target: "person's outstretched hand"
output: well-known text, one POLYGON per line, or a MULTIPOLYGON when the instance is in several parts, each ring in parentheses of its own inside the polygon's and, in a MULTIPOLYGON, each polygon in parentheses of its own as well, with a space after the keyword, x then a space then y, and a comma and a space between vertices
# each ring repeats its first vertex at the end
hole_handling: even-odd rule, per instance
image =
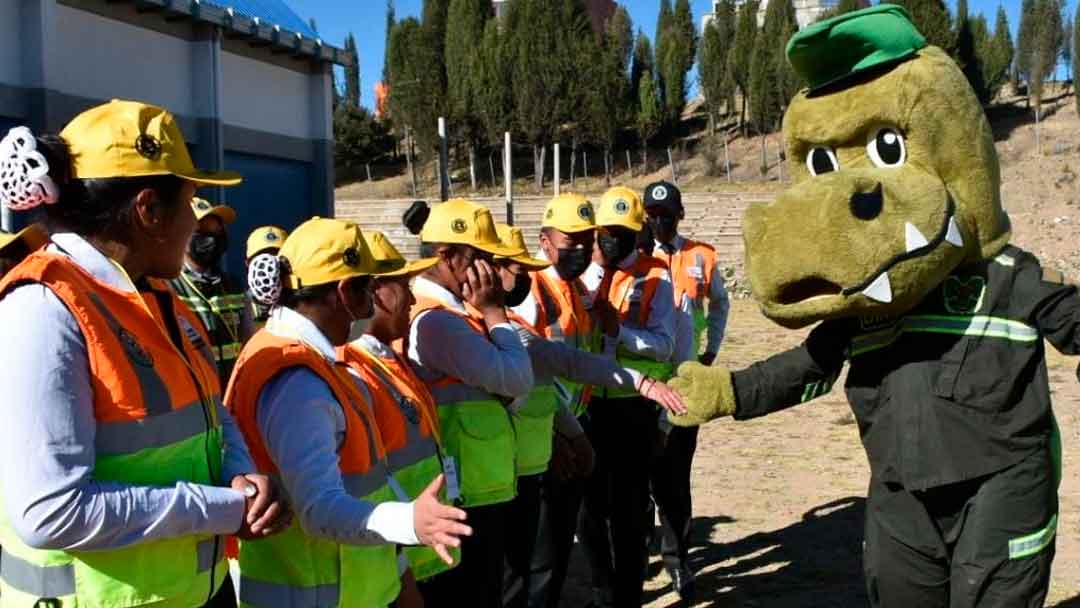
POLYGON ((229 487, 245 494, 245 506, 243 523, 235 535, 244 540, 252 540, 269 536, 282 531, 290 525, 293 514, 284 498, 284 494, 273 480, 265 475, 252 473, 234 477, 229 487))
POLYGON ((734 414, 736 405, 731 371, 723 367, 708 367, 692 361, 681 365, 675 378, 667 384, 681 396, 688 409, 687 414, 670 416, 670 421, 673 425, 683 427, 697 426, 717 418, 734 414))
POLYGON ((686 414, 688 410, 681 396, 669 386, 663 382, 646 379, 643 383, 642 389, 639 392, 642 396, 657 403, 666 410, 673 416, 677 416, 686 414))
POLYGON ((439 500, 439 495, 444 483, 444 476, 440 473, 414 501, 414 529, 418 538, 422 544, 433 548, 440 558, 449 565, 453 565, 453 559, 447 547, 459 548, 461 544, 461 536, 471 536, 472 528, 460 522, 466 521, 466 514, 463 510, 443 504, 439 500))

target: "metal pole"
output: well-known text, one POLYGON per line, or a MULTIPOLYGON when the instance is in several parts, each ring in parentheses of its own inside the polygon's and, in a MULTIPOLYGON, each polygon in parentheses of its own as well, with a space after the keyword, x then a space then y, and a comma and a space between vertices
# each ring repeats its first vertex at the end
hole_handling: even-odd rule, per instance
POLYGON ((512 163, 511 136, 510 132, 505 132, 504 137, 504 159, 503 164, 505 187, 506 220, 508 225, 513 225, 513 204, 512 181, 512 163))
POLYGON ((626 152, 627 168, 628 173, 632 176, 633 175, 633 171, 631 157, 631 153, 628 147, 625 151, 626 152))
POLYGON ((670 145, 667 148, 667 153, 669 160, 669 164, 672 178, 672 182, 676 185, 678 185, 678 178, 673 158, 673 157, 670 145))
POLYGON ((728 146, 729 142, 729 136, 725 131, 724 138, 724 143, 725 165, 726 172, 729 183, 733 181, 732 179, 730 159, 728 146))
POLYGON ((554 147, 554 196, 560 196, 560 144, 555 142, 554 147))
POLYGON ((445 201, 449 199, 450 181, 449 173, 448 142, 445 117, 438 117, 438 134, 440 141, 440 154, 439 158, 440 180, 440 200, 445 201))

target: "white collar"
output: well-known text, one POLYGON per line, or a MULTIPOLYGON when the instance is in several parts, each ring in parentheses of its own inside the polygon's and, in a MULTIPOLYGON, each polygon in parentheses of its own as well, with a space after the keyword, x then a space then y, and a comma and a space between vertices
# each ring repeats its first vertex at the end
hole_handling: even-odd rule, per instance
POLYGON ((436 300, 448 307, 463 313, 467 312, 463 301, 442 286, 437 284, 424 276, 420 276, 415 279, 413 286, 413 292, 417 295, 422 296, 436 300))
POLYGON ((65 232, 51 235, 52 244, 46 250, 53 253, 65 254, 83 269, 96 279, 115 289, 126 292, 133 293, 138 291, 132 281, 117 263, 108 257, 81 236, 75 233, 65 232))
MULTIPOLYGON (((541 271, 545 273, 551 278, 556 280, 563 281, 557 270, 554 264, 552 265, 541 271)), ((539 259, 547 261, 551 261, 547 257, 543 249, 539 249, 536 256, 538 260, 539 259)))
POLYGON ((272 309, 266 327, 268 331, 279 337, 299 340, 315 350, 330 361, 336 361, 337 357, 335 349, 323 332, 310 320, 299 313, 284 306, 277 306, 272 309))
POLYGON ((389 360, 396 358, 393 350, 384 344, 377 338, 370 334, 364 334, 350 344, 353 346, 362 349, 366 352, 378 358, 389 360))

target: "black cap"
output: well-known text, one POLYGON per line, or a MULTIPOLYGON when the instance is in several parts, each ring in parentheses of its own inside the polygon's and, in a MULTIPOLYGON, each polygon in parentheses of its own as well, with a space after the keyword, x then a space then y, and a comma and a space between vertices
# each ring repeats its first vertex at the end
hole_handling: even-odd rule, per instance
POLYGON ((419 200, 413 202, 411 206, 404 212, 402 219, 404 226, 408 229, 411 234, 419 235, 430 214, 430 208, 425 201, 419 200))
POLYGON ((674 212, 681 212, 683 208, 681 197, 681 193, 677 186, 667 181, 659 181, 651 184, 646 187, 644 194, 644 205, 646 209, 661 207, 669 209, 674 212))

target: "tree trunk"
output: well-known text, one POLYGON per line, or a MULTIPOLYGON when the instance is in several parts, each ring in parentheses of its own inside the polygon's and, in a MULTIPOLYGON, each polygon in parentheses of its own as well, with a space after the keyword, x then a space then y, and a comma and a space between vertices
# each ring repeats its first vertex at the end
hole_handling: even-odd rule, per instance
POLYGON ((1035 107, 1035 131, 1036 149, 1038 157, 1042 155, 1041 142, 1041 118, 1040 105, 1037 100, 1035 107))
POLYGON ((716 118, 716 112, 710 110, 708 114, 708 127, 710 136, 715 136, 717 119, 716 118))
POLYGON ((576 137, 570 140, 570 189, 573 190, 573 179, 578 169, 578 138, 576 137))
POLYGON ((476 153, 475 146, 471 142, 468 146, 468 153, 470 176, 471 189, 474 193, 477 189, 476 164, 476 153))
POLYGON ((415 164, 413 161, 413 141, 409 132, 409 130, 406 126, 406 158, 411 181, 412 198, 418 197, 417 188, 417 178, 415 164))
POLYGON ((729 135, 726 131, 724 134, 724 146, 725 164, 725 168, 729 184, 733 180, 731 172, 731 167, 729 151, 729 135))
POLYGON ((740 119, 740 128, 742 132, 742 135, 745 139, 748 135, 746 119, 747 107, 747 97, 744 91, 742 98, 741 110, 740 119))
POLYGON ((491 178, 491 183, 493 187, 497 186, 494 164, 493 162, 494 150, 489 152, 489 166, 491 178))
POLYGON ((606 185, 610 187, 611 178, 610 162, 610 158, 609 149, 605 147, 603 154, 604 159, 605 181, 606 185))
POLYGON ((627 170, 630 176, 633 177, 633 170, 631 158, 631 152, 627 147, 626 151, 627 170))
POLYGON ((583 174, 585 179, 589 179, 588 168, 588 162, 587 151, 584 147, 582 150, 583 154, 583 174))
POLYGON ((761 146, 761 163, 760 172, 763 180, 767 180, 768 168, 766 143, 766 137, 764 133, 762 133, 760 138, 761 146))
POLYGON ((649 170, 648 169, 647 144, 643 144, 641 152, 642 158, 642 175, 648 174, 649 170))
POLYGON ((544 164, 546 157, 546 146, 534 144, 534 177, 537 194, 543 195, 544 173, 545 169, 544 164))

